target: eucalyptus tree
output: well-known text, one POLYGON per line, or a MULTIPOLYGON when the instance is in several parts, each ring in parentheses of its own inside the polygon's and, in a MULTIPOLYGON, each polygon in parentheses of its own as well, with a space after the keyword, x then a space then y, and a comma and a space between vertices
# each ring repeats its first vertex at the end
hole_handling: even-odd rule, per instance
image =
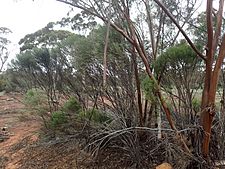
POLYGON ((180 43, 174 46, 169 48, 161 55, 155 60, 154 66, 156 73, 161 84, 165 91, 170 95, 171 99, 171 104, 174 108, 173 109, 176 115, 177 116, 181 116, 181 120, 179 118, 180 126, 184 125, 182 128, 186 127, 183 122, 189 125, 191 124, 195 124, 196 119, 199 112, 195 108, 193 104, 196 93, 202 86, 203 74, 202 68, 202 64, 201 60, 197 57, 195 52, 190 48, 187 43, 181 41, 180 43), (176 92, 172 91, 176 88, 176 92), (184 114, 186 117, 185 119, 184 114))
POLYGON ((62 82, 61 80, 63 76, 63 72, 67 66, 67 57, 63 57, 62 53, 58 48, 58 44, 63 40, 72 35, 72 33, 68 31, 60 30, 53 30, 53 23, 49 23, 47 26, 31 34, 26 35, 23 39, 20 40, 19 44, 21 45, 20 52, 12 63, 12 70, 21 70, 21 76, 24 77, 24 80, 29 82, 29 87, 39 87, 45 90, 49 100, 49 105, 52 110, 57 108, 58 100, 62 91, 62 82))
POLYGON ((54 27, 55 23, 51 22, 50 22, 43 28, 33 33, 25 35, 26 36, 19 41, 20 48, 20 52, 24 52, 28 50, 32 50, 34 48, 44 47, 47 48, 53 48, 57 47, 58 43, 60 42, 72 34, 71 32, 63 30, 56 30, 54 27))
POLYGON ((133 62, 127 48, 128 44, 125 42, 123 37, 114 30, 110 30, 109 35, 108 59, 107 70, 107 87, 102 87, 102 78, 104 70, 104 66, 103 62, 105 33, 108 29, 104 26, 99 25, 86 36, 76 35, 67 38, 61 44, 60 49, 65 56, 68 56, 71 67, 74 71, 67 77, 63 77, 67 79, 68 89, 77 95, 82 102, 83 102, 87 96, 87 101, 91 101, 94 103, 97 98, 97 103, 95 106, 101 109, 110 111, 120 118, 122 126, 128 126, 136 124, 137 111, 137 106, 135 100, 135 95, 133 70, 133 62))
POLYGON ((35 66, 35 61, 31 54, 31 52, 25 52, 27 53, 17 55, 15 59, 11 60, 11 62, 6 72, 7 73, 7 77, 9 82, 8 87, 10 90, 11 88, 14 90, 20 90, 25 91, 34 87, 37 87, 36 79, 33 75, 32 73, 33 73, 35 66))

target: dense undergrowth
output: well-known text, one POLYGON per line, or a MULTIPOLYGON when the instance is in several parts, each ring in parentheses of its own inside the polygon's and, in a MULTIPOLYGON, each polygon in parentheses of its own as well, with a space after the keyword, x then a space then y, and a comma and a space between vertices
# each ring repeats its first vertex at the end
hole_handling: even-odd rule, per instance
MULTIPOLYGON (((201 141, 203 134, 202 128, 197 126, 188 126, 177 133, 169 128, 167 123, 162 130, 162 138, 158 139, 158 129, 153 127, 140 127, 133 124, 128 127, 124 127, 123 123, 123 119, 114 115, 110 112, 104 111, 96 108, 90 107, 85 110, 74 97, 62 100, 57 111, 50 112, 46 110, 46 96, 38 90, 33 89, 27 92, 24 101, 29 111, 34 113, 36 109, 36 115, 40 116, 43 121, 43 128, 40 142, 26 150, 24 160, 31 161, 23 167, 28 168, 33 163, 43 168, 47 165, 51 165, 56 160, 62 158, 64 166, 66 168, 74 167, 81 168, 135 168, 142 169, 153 168, 157 165, 166 162, 170 163, 176 169, 201 169, 211 168, 215 165, 212 160, 211 163, 206 162, 201 153, 201 141), (181 136, 183 137, 190 151, 186 151, 182 142, 181 136), (48 156, 50 162, 45 162, 48 156), (34 156, 38 155, 38 159, 34 156)), ((218 120, 215 124, 213 130, 214 134, 212 138, 211 153, 211 159, 216 160, 220 159, 220 155, 224 150, 219 146, 224 144, 217 141, 222 139, 225 135, 217 130, 223 131, 222 121, 218 120)))

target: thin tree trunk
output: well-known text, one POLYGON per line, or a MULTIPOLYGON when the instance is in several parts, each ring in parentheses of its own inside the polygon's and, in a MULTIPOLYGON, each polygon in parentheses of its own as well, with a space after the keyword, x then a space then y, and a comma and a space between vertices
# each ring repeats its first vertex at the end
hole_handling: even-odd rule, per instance
POLYGON ((158 136, 157 134, 158 139, 161 139, 162 137, 162 129, 161 120, 162 122, 161 117, 161 113, 159 110, 157 113, 157 117, 158 131, 158 136))
MULTIPOLYGON (((150 37, 152 49, 152 53, 153 61, 155 61, 157 56, 157 45, 158 45, 155 41, 153 25, 152 20, 151 12, 149 2, 148 0, 144 1, 145 6, 147 15, 147 21, 150 34, 150 37)), ((157 120, 158 132, 158 139, 161 139, 162 138, 162 134, 161 130, 162 126, 161 111, 157 112, 157 107, 156 103, 152 103, 154 108, 155 108, 155 111, 157 115, 157 119, 155 120, 157 120)), ((161 26, 159 30, 158 34, 160 32, 161 28, 161 26)), ((155 73, 153 72, 152 72, 153 74, 155 73)), ((160 19, 161 21, 161 18, 160 19)), ((158 39, 157 40, 158 42, 158 39)))
POLYGON ((143 117, 142 102, 141 89, 140 85, 140 81, 138 71, 137 60, 135 54, 135 49, 133 49, 132 52, 132 56, 134 68, 135 75, 135 79, 137 91, 138 104, 139 114, 139 125, 142 126, 143 126, 143 117))
POLYGON ((110 11, 108 15, 107 30, 106 29, 105 44, 104 49, 103 64, 103 69, 104 67, 103 72, 103 86, 105 89, 106 85, 106 80, 107 74, 106 76, 107 70, 107 53, 108 45, 109 37, 110 25, 110 21, 111 15, 110 17, 111 13, 110 15, 111 11, 111 0, 109 2, 109 11, 110 11))
POLYGON ((152 18, 150 9, 149 2, 148 0, 144 1, 144 2, 147 14, 147 22, 150 34, 151 43, 152 47, 152 52, 153 60, 157 59, 156 58, 156 54, 157 56, 156 51, 156 45, 154 35, 153 29, 152 18))
POLYGON ((143 118, 143 119, 146 123, 147 117, 147 111, 148 105, 148 101, 149 100, 145 99, 144 109, 143 118))

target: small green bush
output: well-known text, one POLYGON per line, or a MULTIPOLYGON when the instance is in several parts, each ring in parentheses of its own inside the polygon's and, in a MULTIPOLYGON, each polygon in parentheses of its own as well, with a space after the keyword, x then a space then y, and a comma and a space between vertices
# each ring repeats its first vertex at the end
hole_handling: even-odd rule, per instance
POLYGON ((195 99, 192 100, 192 103, 193 109, 195 112, 199 112, 201 108, 201 104, 200 100, 195 98, 195 99))
POLYGON ((4 79, 0 79, 0 92, 1 92, 6 89, 6 84, 7 84, 5 80, 4 79))
POLYGON ((67 122, 67 118, 65 113, 61 111, 55 111, 57 112, 53 112, 51 116, 50 122, 50 126, 54 128, 58 127, 66 123, 67 122))
POLYGON ((48 100, 46 95, 45 92, 39 89, 29 89, 25 95, 24 100, 24 104, 26 105, 26 109, 33 115, 41 117, 42 121, 43 120, 45 127, 47 127, 47 123, 49 116, 48 114, 49 110, 48 100))
POLYGON ((43 93, 45 92, 39 89, 29 89, 26 94, 24 100, 25 104, 30 107, 34 107, 33 108, 41 105, 45 105, 47 100, 47 96, 43 93))
POLYGON ((156 89, 156 85, 153 80, 152 80, 147 76, 142 80, 141 85, 141 86, 144 91, 146 98, 152 102, 152 103, 156 103, 157 101, 157 97, 155 95, 156 89))
POLYGON ((73 113, 78 114, 80 112, 81 108, 81 106, 77 100, 73 97, 72 97, 64 104, 63 108, 63 112, 64 111, 68 113, 73 113))
POLYGON ((110 122, 111 120, 107 115, 102 112, 98 111, 100 110, 94 109, 90 109, 86 111, 82 111, 79 113, 79 117, 82 119, 87 119, 97 123, 101 123, 110 122))

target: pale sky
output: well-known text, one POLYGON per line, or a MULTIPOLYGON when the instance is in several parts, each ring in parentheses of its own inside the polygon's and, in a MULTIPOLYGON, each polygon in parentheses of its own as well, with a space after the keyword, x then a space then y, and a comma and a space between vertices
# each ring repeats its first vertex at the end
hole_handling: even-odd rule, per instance
POLYGON ((65 17, 70 8, 68 5, 58 2, 55 0, 0 0, 0 27, 5 27, 9 28, 14 32, 9 36, 8 37, 12 42, 10 49, 11 49, 11 53, 10 57, 14 57, 11 55, 15 55, 15 53, 18 53, 18 44, 17 46, 18 41, 22 38, 27 34, 32 33, 42 28, 48 24, 49 22, 56 21, 60 20, 63 17, 65 17))

